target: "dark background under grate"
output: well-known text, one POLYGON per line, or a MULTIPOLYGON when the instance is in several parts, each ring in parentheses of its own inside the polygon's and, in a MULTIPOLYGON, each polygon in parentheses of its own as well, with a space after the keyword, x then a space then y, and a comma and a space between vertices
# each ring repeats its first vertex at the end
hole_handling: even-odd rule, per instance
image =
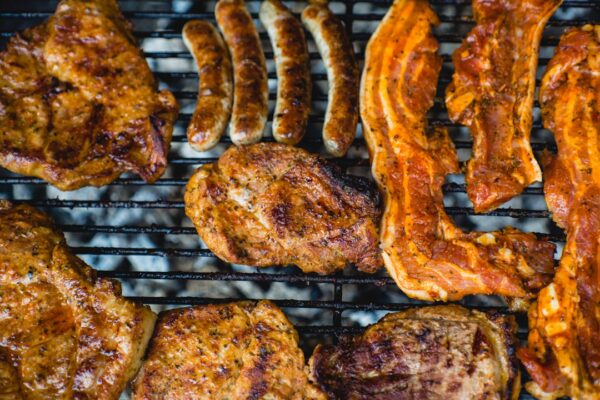
MULTIPOLYGON (((119 3, 126 16, 134 22, 136 36, 161 86, 171 88, 182 109, 176 127, 167 172, 155 185, 147 185, 137 177, 126 175, 104 188, 87 188, 72 192, 60 192, 39 179, 19 176, 0 169, 0 197, 37 206, 53 214, 77 253, 100 271, 100 275, 121 279, 125 295, 151 305, 156 311, 175 306, 249 299, 271 298, 283 308, 298 328, 304 350, 309 354, 316 343, 333 341, 343 334, 360 332, 362 326, 374 322, 387 312, 424 304, 405 297, 383 271, 371 276, 358 273, 352 268, 332 276, 304 275, 295 267, 260 269, 226 264, 216 259, 198 238, 191 224, 183 214, 182 194, 188 178, 199 165, 214 162, 231 141, 225 136, 216 148, 206 153, 196 153, 186 144, 185 129, 191 116, 197 92, 197 77, 193 60, 183 45, 180 34, 183 24, 190 19, 213 19, 214 1, 160 0, 141 1, 123 0, 119 3)), ((564 234, 550 221, 540 185, 528 188, 524 194, 488 215, 475 215, 466 195, 462 174, 449 177, 444 189, 447 212, 465 229, 491 230, 510 225, 545 236, 558 244, 557 260, 562 249, 564 234)), ((443 102, 443 94, 452 74, 451 54, 473 25, 469 0, 431 0, 442 21, 436 31, 444 61, 436 103, 430 115, 431 124, 448 127, 463 162, 468 159, 472 143, 467 130, 448 121, 443 102)), ((354 43, 357 56, 362 66, 365 44, 392 2, 385 0, 331 2, 331 7, 344 21, 354 43)), ((566 0, 548 24, 542 43, 538 81, 565 27, 600 22, 600 0, 566 0)), ((54 11, 56 1, 22 1, 0 1, 0 48, 17 31, 41 22, 54 11)), ((309 34, 314 95, 309 127, 301 146, 316 152, 323 152, 320 134, 327 97, 326 74, 309 34)), ((369 164, 360 127, 358 136, 347 157, 334 161, 350 172, 368 176, 369 164)), ((271 47, 265 32, 257 18, 260 1, 248 0, 247 4, 259 28, 268 62, 271 113, 274 107, 276 80, 271 47)), ((536 103, 532 143, 537 154, 543 150, 556 151, 552 136, 542 128, 536 103)), ((461 303, 467 306, 508 312, 499 299, 473 295, 461 303)), ((525 340, 527 331, 525 315, 519 314, 519 337, 525 340)), ((306 3, 286 2, 298 15, 306 3)), ((269 124, 263 140, 272 141, 269 124)))

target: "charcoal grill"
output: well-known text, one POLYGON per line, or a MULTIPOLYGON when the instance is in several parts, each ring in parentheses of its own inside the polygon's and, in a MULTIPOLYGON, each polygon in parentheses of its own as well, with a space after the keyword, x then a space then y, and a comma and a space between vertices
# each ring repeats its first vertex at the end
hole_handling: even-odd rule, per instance
MULTIPOLYGON (((192 59, 181 41, 181 27, 189 19, 207 19, 214 22, 214 1, 160 0, 141 1, 123 0, 119 3, 127 18, 133 21, 136 34, 147 58, 161 85, 172 89, 181 106, 181 113, 175 129, 168 171, 155 185, 147 185, 137 177, 126 175, 104 188, 88 188, 73 192, 60 192, 39 179, 14 175, 4 170, 0 170, 0 198, 28 203, 46 210, 55 217, 75 251, 100 271, 100 275, 121 280, 126 296, 150 305, 156 310, 178 306, 230 301, 248 298, 270 298, 285 310, 299 330, 303 348, 309 355, 316 342, 334 342, 341 335, 359 332, 362 326, 374 322, 387 312, 426 304, 406 298, 384 272, 373 275, 360 274, 351 268, 330 276, 307 275, 292 267, 260 269, 226 264, 216 259, 197 237, 194 228, 184 215, 182 196, 187 179, 199 165, 213 162, 232 141, 225 136, 213 151, 196 154, 186 143, 185 129, 190 119, 197 92, 197 77, 192 59)), ((545 236, 558 244, 557 260, 565 239, 563 232, 550 221, 540 185, 527 188, 522 195, 501 208, 484 215, 476 215, 467 199, 463 176, 450 176, 443 189, 448 213, 465 229, 491 230, 510 225, 545 236)), ((443 92, 452 75, 451 53, 473 25, 469 0, 430 0, 440 17, 442 23, 436 30, 444 62, 435 105, 430 114, 430 124, 448 127, 463 162, 468 159, 472 143, 467 131, 448 120, 443 101, 443 92)), ((357 57, 362 65, 366 44, 371 34, 391 4, 391 0, 347 0, 331 2, 331 6, 344 22, 354 44, 357 57)), ((600 0, 566 0, 550 21, 544 34, 540 55, 540 72, 544 69, 562 32, 567 27, 600 22, 600 0)), ((51 15, 56 5, 55 1, 22 1, 16 2, 0 1, 0 40, 2 48, 14 32, 36 24, 51 15)), ((314 152, 323 152, 321 130, 327 98, 326 73, 311 39, 309 45, 314 85, 313 107, 307 133, 300 145, 314 152)), ((334 161, 350 172, 368 176, 370 163, 359 127, 359 134, 347 157, 334 161)), ((556 151, 552 136, 542 129, 537 101, 532 142, 537 155, 543 150, 556 151)), ((274 107, 276 78, 271 47, 264 29, 257 21, 268 61, 271 114, 274 107)), ((481 296, 472 296, 461 302, 465 306, 509 312, 499 299, 481 296)), ((526 315, 517 314, 520 340, 527 339, 526 315)), ((247 0, 252 15, 257 20, 259 0, 247 0)), ((298 14, 306 3, 287 1, 290 8, 298 14)), ((264 141, 272 141, 269 124, 264 141)), ((521 399, 531 398, 523 392, 521 399)))

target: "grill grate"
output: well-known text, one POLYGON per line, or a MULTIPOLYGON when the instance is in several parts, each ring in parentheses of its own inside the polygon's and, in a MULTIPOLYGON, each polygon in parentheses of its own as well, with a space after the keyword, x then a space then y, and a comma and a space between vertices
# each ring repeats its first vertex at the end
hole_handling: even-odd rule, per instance
MULTIPOLYGON (((185 128, 190 119, 197 93, 197 77, 191 56, 182 44, 180 31, 184 23, 191 19, 213 19, 214 2, 195 2, 191 0, 160 0, 144 1, 122 0, 120 4, 126 16, 134 22, 135 33, 152 68, 163 86, 172 90, 181 106, 181 113, 175 128, 168 172, 151 187, 138 178, 126 175, 102 189, 91 188, 69 193, 59 192, 37 178, 17 176, 6 171, 0 171, 0 197, 24 202, 45 209, 55 217, 78 253, 100 270, 100 275, 120 279, 128 296, 159 309, 174 306, 230 301, 235 299, 268 297, 284 308, 299 330, 303 347, 308 353, 317 342, 336 340, 339 335, 360 332, 360 325, 375 322, 386 312, 426 304, 406 298, 383 272, 370 276, 358 273, 352 269, 330 276, 306 275, 293 268, 258 269, 225 264, 215 259, 210 251, 201 245, 190 222, 183 215, 182 195, 187 179, 198 165, 214 162, 231 141, 225 136, 214 151, 196 154, 186 144, 185 128)), ((463 177, 453 175, 444 186, 447 211, 462 228, 490 230, 509 225, 538 233, 562 246, 566 236, 549 219, 541 186, 527 188, 523 195, 501 208, 483 216, 475 215, 467 200, 463 177)), ((440 79, 438 96, 430 117, 430 124, 448 127, 463 162, 468 158, 472 142, 466 130, 448 120, 443 102, 443 92, 452 74, 451 55, 473 24, 468 0, 430 0, 440 16, 441 24, 436 33, 444 63, 440 79)), ((362 64, 367 40, 391 4, 391 0, 346 0, 331 2, 332 9, 343 19, 355 45, 357 57, 362 64)), ((600 22, 600 0, 566 0, 549 23, 542 42, 540 58, 540 71, 547 65, 564 27, 600 22)), ((56 1, 0 2, 0 43, 2 47, 15 32, 38 23, 52 14, 56 1)), ((314 83, 313 108, 307 133, 301 145, 312 151, 323 152, 320 135, 327 98, 325 71, 311 39, 309 45, 314 83)), ((353 173, 368 175, 369 166, 364 140, 359 132, 348 157, 334 162, 353 173)), ((551 136, 542 129, 536 102, 532 142, 534 151, 557 151, 551 136)), ((265 32, 257 21, 268 61, 271 114, 274 107, 276 76, 272 61, 273 54, 265 32)), ((467 306, 509 312, 498 300, 473 295, 460 303, 467 306)), ((520 339, 526 338, 526 316, 518 313, 520 339)), ((252 15, 256 19, 260 1, 247 0, 252 15)), ((285 2, 298 14, 304 2, 285 2)))

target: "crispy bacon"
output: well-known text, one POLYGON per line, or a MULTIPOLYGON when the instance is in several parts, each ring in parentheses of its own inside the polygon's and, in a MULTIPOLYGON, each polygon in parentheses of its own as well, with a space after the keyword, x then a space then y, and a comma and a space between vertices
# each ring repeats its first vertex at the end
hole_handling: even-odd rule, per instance
POLYGON ((531 308, 529 315, 530 332, 528 349, 520 349, 519 356, 534 380, 527 384, 527 389, 539 398, 552 399, 565 395, 578 399, 600 399, 600 270, 600 26, 588 26, 570 30, 563 36, 542 80, 540 99, 545 127, 554 132, 558 146, 558 154, 552 161, 546 174, 545 194, 548 205, 557 223, 567 230, 567 243, 553 283, 541 291, 536 305, 531 308))
POLYGON ((554 245, 510 228, 501 232, 483 233, 466 233, 457 228, 445 212, 441 188, 445 175, 458 170, 455 149, 445 129, 432 130, 427 127, 426 112, 432 106, 442 59, 437 55, 438 43, 431 33, 431 26, 438 23, 438 19, 426 0, 396 0, 368 44, 361 93, 361 112, 365 135, 372 159, 372 173, 384 193, 386 206, 381 229, 381 243, 386 268, 401 289, 412 297, 427 300, 455 300, 469 294, 497 294, 512 297, 529 297, 549 282, 552 276, 554 245))
POLYGON ((532 112, 539 45, 543 29, 547 21, 563 0, 473 0, 473 11, 477 24, 453 55, 455 73, 446 95, 446 102, 450 119, 468 126, 474 139, 473 156, 467 167, 467 190, 477 212, 489 211, 522 192, 525 187, 536 181, 541 181, 541 171, 532 151, 529 140, 532 123, 532 112))

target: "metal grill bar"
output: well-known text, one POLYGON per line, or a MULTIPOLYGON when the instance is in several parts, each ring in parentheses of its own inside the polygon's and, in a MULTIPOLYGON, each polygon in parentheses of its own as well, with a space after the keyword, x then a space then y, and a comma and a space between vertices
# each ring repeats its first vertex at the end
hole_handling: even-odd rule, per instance
MULTIPOLYGON (((36 207, 67 208, 115 208, 138 209, 171 209, 184 208, 184 203, 181 201, 165 200, 149 201, 140 201, 130 200, 116 201, 72 200, 50 199, 40 200, 21 199, 13 201, 32 205, 36 207)), ((537 210, 505 208, 500 208, 484 214, 479 214, 475 213, 472 207, 446 207, 446 210, 449 215, 479 215, 518 218, 546 218, 550 217, 550 212, 546 210, 537 210)))
MULTIPOLYGON (((230 267, 216 272, 152 271, 124 270, 98 271, 98 276, 120 279, 130 283, 139 281, 176 283, 191 281, 252 282, 258 286, 276 282, 299 286, 328 288, 326 300, 275 300, 276 304, 287 309, 320 309, 332 314, 331 319, 318 326, 297 325, 301 336, 334 336, 359 333, 361 328, 344 326, 350 314, 359 311, 395 311, 432 304, 405 300, 393 302, 385 296, 375 301, 348 298, 348 285, 355 285, 363 289, 400 294, 390 276, 341 273, 323 276, 275 269, 261 270, 249 268, 243 272, 232 272, 230 267)), ((181 25, 190 19, 214 19, 213 12, 206 11, 181 13, 172 11, 176 0, 151 1, 167 7, 151 9, 169 11, 145 11, 134 2, 121 0, 127 5, 125 15, 138 26, 134 33, 140 39, 166 39, 157 41, 143 41, 145 57, 149 58, 156 76, 168 87, 176 87, 175 94, 181 105, 192 105, 197 96, 197 73, 191 66, 191 55, 181 47, 181 25), (177 65, 184 70, 166 67, 173 60, 188 60, 177 65), (173 48, 149 47, 155 43, 173 44, 173 48)), ((182 189, 194 167, 216 161, 216 157, 187 157, 178 153, 179 144, 188 141, 182 128, 191 120, 190 108, 178 117, 177 131, 173 137, 174 149, 169 161, 171 177, 160 179, 153 185, 168 193, 163 200, 157 192, 154 200, 133 200, 129 195, 139 189, 152 187, 137 177, 118 179, 108 187, 109 194, 118 194, 117 200, 109 195, 100 200, 63 198, 57 199, 39 197, 14 201, 28 203, 61 214, 62 208, 83 209, 92 214, 121 209, 142 210, 166 210, 183 218, 183 203, 180 199, 182 189), (123 195, 117 191, 116 186, 123 187, 123 195)), ((59 224, 59 228, 75 236, 116 235, 125 239, 130 235, 152 235, 145 238, 173 236, 189 241, 188 236, 196 236, 196 229, 162 222, 150 225, 137 225, 127 221, 120 225, 88 224, 74 219, 76 223, 59 224)), ((364 60, 364 45, 372 34, 358 26, 373 26, 381 19, 392 0, 345 0, 345 10, 340 14, 353 41, 357 44, 357 60, 364 60), (362 3, 383 8, 372 12, 358 12, 362 3)), ((98 247, 89 245, 74 247, 77 254, 107 257, 123 257, 138 256, 204 259, 215 256, 210 250, 201 248, 178 248, 162 240, 161 245, 153 247, 108 246, 98 247)), ((441 43, 458 44, 464 39, 463 32, 474 24, 469 12, 471 0, 429 0, 437 9, 442 25, 437 36, 441 43), (440 6, 457 6, 456 11, 442 12, 440 6)), ((567 20, 561 12, 551 19, 542 42, 543 49, 555 46, 563 27, 597 23, 600 0, 564 0, 561 10, 577 8, 577 18, 567 20)), ((528 209, 525 205, 518 208, 502 208, 481 216, 475 213, 471 207, 447 207, 448 214, 455 217, 474 216, 481 219, 486 216, 514 218, 516 222, 524 218, 538 223, 551 216, 547 210, 528 209)), ((24 2, 22 11, 0 5, 0 21, 21 21, 23 25, 32 26, 53 13, 51 6, 33 10, 24 2)), ((450 128, 457 150, 470 150, 473 142, 461 136, 461 126, 450 122, 445 115, 444 100, 438 96, 430 121, 430 125, 450 128)), ((189 305, 228 302, 244 296, 240 294, 235 298, 151 296, 130 297, 135 300, 154 305, 189 305)), ((0 174, 0 195, 6 188, 11 197, 22 197, 15 187, 30 186, 34 193, 43 193, 47 184, 41 179, 0 174)), ((316 113, 309 118, 309 131, 303 140, 302 145, 321 146, 322 142, 319 125, 324 121, 323 113, 316 113)), ((333 161, 343 168, 356 167, 369 168, 369 160, 355 156, 333 161)), ((442 54, 444 65, 439 84, 442 89, 450 82, 452 70, 451 54, 442 54)), ((540 141, 544 136, 537 136, 531 147, 537 152, 547 149, 556 153, 556 144, 540 141)), ((552 233, 538 233, 539 237, 559 243, 565 241, 565 234, 550 229, 552 233)), ((465 184, 448 183, 443 186, 443 192, 465 194, 465 184)), ((540 186, 525 189, 524 194, 534 201, 544 194, 540 186)), ((526 339, 526 318, 518 313, 519 338, 526 339)), ((13 35, 16 23, 0 31, 2 41, 13 35)), ((326 94, 315 90, 314 100, 322 105, 327 99, 326 94)), ((326 82, 327 75, 321 71, 312 74, 313 81, 326 82)), ((506 307, 476 306, 480 309, 510 313, 506 307)), ((313 66, 320 63, 320 55, 315 51, 310 51, 313 66)), ((353 150, 365 147, 365 139, 355 139, 353 150)), ((549 62, 548 53, 539 59, 539 65, 543 67, 549 62)), ((532 125, 537 134, 543 128, 539 119, 532 125)), ((473 308, 475 303, 466 299, 460 304, 473 308)), ((219 143, 227 145, 231 143, 230 137, 223 137, 219 143)), ((266 33, 260 32, 263 43, 269 42, 266 33)), ((272 61, 273 51, 265 51, 266 58, 272 61)), ((275 72, 270 71, 268 79, 277 79, 275 72)), ((259 0, 246 0, 255 5, 259 0)), ((274 101, 275 92, 268 96, 274 101)), ((274 141, 271 136, 264 141, 274 141)))

